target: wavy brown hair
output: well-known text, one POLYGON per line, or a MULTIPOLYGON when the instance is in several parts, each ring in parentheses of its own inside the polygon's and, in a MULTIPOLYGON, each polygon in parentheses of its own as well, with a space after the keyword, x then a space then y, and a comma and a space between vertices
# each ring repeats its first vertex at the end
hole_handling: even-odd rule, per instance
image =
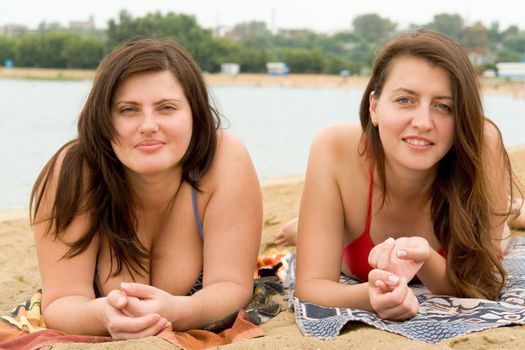
MULTIPOLYGON (((431 213, 434 231, 436 236, 447 253, 447 271, 449 280, 459 296, 494 299, 499 296, 506 280, 506 274, 500 259, 499 249, 495 246, 490 234, 491 223, 490 216, 494 214, 507 218, 510 213, 496 213, 489 203, 486 176, 482 162, 482 156, 484 152, 484 126, 486 121, 491 122, 484 115, 480 94, 479 81, 475 71, 463 49, 447 36, 427 29, 421 29, 415 32, 403 34, 391 40, 377 55, 374 61, 371 77, 362 98, 360 109, 360 119, 363 132, 361 143, 362 154, 370 155, 375 162, 383 192, 383 205, 387 197, 387 181, 385 173, 385 156, 378 130, 371 122, 369 96, 373 90, 375 98, 379 98, 393 62, 400 57, 408 56, 421 58, 447 71, 450 77, 454 104, 455 138, 452 147, 439 163, 432 189, 431 213)), ((500 144, 509 178, 509 187, 512 195, 513 185, 519 185, 511 169, 510 160, 499 135, 500 144)))
POLYGON ((138 204, 131 189, 122 164, 114 152, 110 142, 118 136, 112 123, 111 108, 116 89, 133 74, 148 72, 171 71, 181 85, 191 107, 193 122, 191 140, 182 160, 182 180, 198 189, 199 181, 209 168, 213 160, 217 142, 216 133, 220 126, 220 120, 217 112, 211 105, 207 90, 200 69, 191 56, 183 47, 173 41, 139 38, 128 42, 116 48, 101 61, 89 95, 78 120, 78 137, 65 145, 53 156, 40 173, 32 191, 30 203, 32 224, 36 223, 37 214, 41 207, 42 200, 55 170, 58 157, 65 152, 58 180, 50 215, 38 222, 48 221, 47 233, 61 239, 65 231, 79 214, 85 214, 89 217, 88 225, 78 240, 68 243, 70 248, 64 257, 73 257, 85 251, 96 236, 109 242, 111 256, 116 262, 115 275, 121 272, 124 265, 132 273, 148 272, 144 261, 150 257, 150 253, 137 238, 137 218, 134 210, 138 204))

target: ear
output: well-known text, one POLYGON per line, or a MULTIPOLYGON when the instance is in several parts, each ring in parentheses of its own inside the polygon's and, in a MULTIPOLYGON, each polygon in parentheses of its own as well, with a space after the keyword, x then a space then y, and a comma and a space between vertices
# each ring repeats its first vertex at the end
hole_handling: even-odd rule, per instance
POLYGON ((374 91, 371 91, 369 97, 369 110, 371 121, 376 120, 376 112, 377 104, 378 102, 374 91))

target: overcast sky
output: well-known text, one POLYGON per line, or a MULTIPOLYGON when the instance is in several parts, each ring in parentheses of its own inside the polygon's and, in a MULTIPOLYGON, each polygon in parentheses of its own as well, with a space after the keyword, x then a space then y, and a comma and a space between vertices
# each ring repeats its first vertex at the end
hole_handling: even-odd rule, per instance
POLYGON ((188 0, 184 1, 174 0, 40 0, 1 0, 0 17, 0 26, 7 24, 22 24, 34 29, 41 22, 57 22, 67 27, 71 20, 85 20, 93 14, 97 28, 106 28, 108 20, 117 18, 119 11, 125 9, 135 17, 159 10, 163 13, 172 12, 195 15, 200 25, 204 27, 229 26, 242 22, 257 20, 266 22, 269 28, 306 28, 320 32, 331 32, 349 29, 353 18, 358 15, 369 13, 376 13, 398 24, 398 30, 407 27, 409 23, 422 24, 430 22, 436 13, 460 14, 468 25, 480 21, 486 25, 499 21, 501 30, 513 24, 525 31, 525 0, 500 0, 494 1, 472 0, 323 0, 316 1, 306 0, 188 0))

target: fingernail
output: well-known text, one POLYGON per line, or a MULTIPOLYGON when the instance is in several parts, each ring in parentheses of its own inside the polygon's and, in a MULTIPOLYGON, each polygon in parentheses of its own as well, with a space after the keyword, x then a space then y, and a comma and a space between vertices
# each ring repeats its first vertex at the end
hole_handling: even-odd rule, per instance
POLYGON ((125 282, 122 282, 121 285, 121 287, 125 289, 129 289, 130 288, 130 284, 125 282))
POLYGON ((403 257, 407 256, 407 251, 403 250, 398 250, 396 253, 397 257, 403 257))
POLYGON ((124 297, 120 297, 118 300, 119 305, 124 305, 126 301, 126 298, 124 297))
POLYGON ((386 240, 385 239, 385 243, 390 244, 394 242, 395 241, 394 238, 390 237, 386 240))
POLYGON ((389 276, 388 277, 388 281, 392 283, 390 284, 395 284, 399 281, 399 277, 391 275, 389 276))

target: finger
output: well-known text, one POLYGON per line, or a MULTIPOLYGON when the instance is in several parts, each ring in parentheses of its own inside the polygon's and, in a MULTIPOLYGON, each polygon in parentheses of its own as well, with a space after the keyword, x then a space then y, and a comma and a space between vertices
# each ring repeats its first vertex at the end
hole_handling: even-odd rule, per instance
POLYGON ((400 277, 388 271, 379 269, 374 269, 369 272, 368 277, 368 282, 374 284, 377 280, 381 280, 385 283, 391 286, 397 286, 399 283, 400 277))
POLYGON ((390 310, 391 315, 388 319, 392 320, 403 321, 412 318, 417 315, 419 308, 419 303, 417 299, 412 293, 408 293, 406 301, 397 307, 390 310))
POLYGON ((114 338, 121 339, 133 339, 146 337, 153 336, 157 334, 162 330, 167 327, 171 327, 171 323, 161 317, 158 321, 148 327, 141 329, 138 331, 132 331, 130 330, 118 332, 114 338))
POLYGON ((373 248, 369 254, 369 260, 368 258, 369 265, 375 268, 378 268, 378 263, 379 257, 383 252, 385 248, 385 245, 391 243, 389 242, 394 242, 394 239, 390 237, 391 238, 389 238, 383 242, 373 247, 373 248))
POLYGON ((387 271, 377 269, 370 271, 368 280, 372 290, 369 292, 374 295, 385 294, 393 291, 397 286, 399 282, 400 278, 397 276, 387 271))
POLYGON ((136 297, 140 299, 148 299, 154 296, 157 291, 157 288, 147 285, 139 283, 130 283, 123 282, 121 285, 121 290, 125 292, 128 296, 132 296, 136 297))
POLYGON ((410 290, 403 278, 398 280, 398 285, 394 288, 393 288, 391 292, 385 293, 383 297, 380 299, 383 306, 387 309, 393 309, 404 303, 410 290))
POLYGON ((398 285, 399 281, 399 277, 398 277, 394 275, 390 275, 386 280, 383 280, 379 279, 375 281, 375 285, 379 288, 382 293, 392 292, 398 285))
POLYGON ((423 246, 418 248, 408 248, 398 249, 396 252, 396 257, 402 260, 412 260, 418 262, 419 262, 423 261, 427 259, 429 255, 429 251, 427 247, 426 250, 423 246))
POLYGON ((398 287, 391 293, 387 293, 382 299, 378 298, 381 302, 381 306, 379 314, 381 318, 385 319, 402 321, 414 317, 417 313, 419 306, 419 304, 411 289, 406 284, 403 280, 398 287))
POLYGON ((120 291, 116 290, 112 290, 107 296, 107 302, 113 307, 120 309, 126 306, 127 302, 127 298, 125 294, 120 291))
POLYGON ((149 314, 144 316, 138 317, 121 317, 112 319, 108 327, 111 334, 137 333, 150 328, 156 325, 163 318, 158 314, 149 314))
POLYGON ((396 241, 392 238, 388 238, 383 244, 382 242, 383 250, 381 253, 378 258, 377 267, 380 269, 388 269, 390 265, 392 251, 394 247, 394 241, 396 241))
POLYGON ((147 308, 144 307, 145 305, 144 301, 142 301, 138 298, 129 296, 128 299, 126 307, 122 310, 126 315, 129 315, 134 317, 143 316, 147 314, 148 313, 147 308))
POLYGON ((369 265, 374 268, 377 268, 378 257, 380 253, 380 245, 378 245, 373 248, 369 254, 368 261, 369 265))
POLYGON ((416 315, 419 311, 419 306, 420 308, 419 302, 416 296, 412 293, 413 297, 411 311, 413 315, 416 315))
POLYGON ((375 282, 375 286, 378 288, 380 293, 382 294, 387 293, 392 291, 394 287, 385 283, 384 281, 380 280, 376 280, 375 282))

